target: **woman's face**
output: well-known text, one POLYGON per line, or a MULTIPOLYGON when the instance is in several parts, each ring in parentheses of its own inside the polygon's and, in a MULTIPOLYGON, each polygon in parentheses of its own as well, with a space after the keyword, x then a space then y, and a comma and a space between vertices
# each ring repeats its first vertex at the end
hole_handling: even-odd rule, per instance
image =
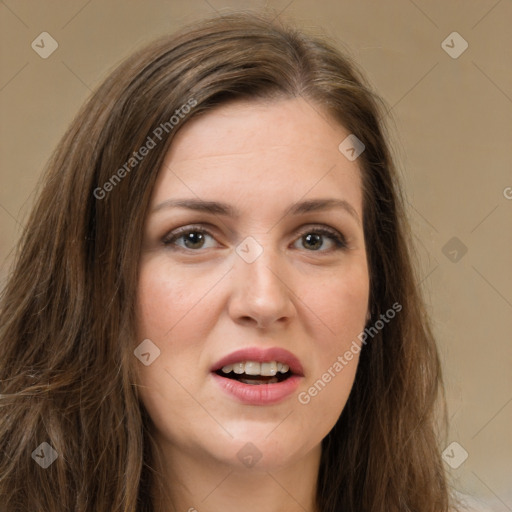
POLYGON ((270 102, 235 102, 190 121, 177 135, 166 158, 155 187, 145 229, 138 293, 138 343, 150 339, 141 346, 140 393, 164 452, 240 468, 280 469, 320 452, 320 442, 333 427, 345 405, 354 380, 360 343, 357 336, 364 328, 369 296, 369 280, 362 224, 362 187, 357 160, 351 162, 337 148, 349 133, 314 106, 300 98, 270 102))

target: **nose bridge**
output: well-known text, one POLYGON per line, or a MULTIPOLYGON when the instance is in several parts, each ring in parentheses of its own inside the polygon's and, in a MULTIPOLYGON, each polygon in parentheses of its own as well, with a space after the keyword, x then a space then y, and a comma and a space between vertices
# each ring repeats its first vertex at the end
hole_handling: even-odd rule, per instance
POLYGON ((249 287, 253 289, 254 294, 270 292, 275 288, 280 288, 281 282, 279 279, 280 259, 278 252, 272 245, 272 241, 270 236, 258 236, 259 241, 252 237, 247 237, 237 248, 238 260, 235 264, 235 271, 240 272, 240 276, 249 287))
POLYGON ((233 269, 233 287, 231 301, 231 314, 236 318, 249 317, 256 321, 259 325, 268 324, 281 318, 290 316, 292 311, 291 291, 286 284, 286 278, 285 263, 282 256, 272 245, 271 236, 264 236, 257 239, 248 236, 237 248, 237 255, 233 269))

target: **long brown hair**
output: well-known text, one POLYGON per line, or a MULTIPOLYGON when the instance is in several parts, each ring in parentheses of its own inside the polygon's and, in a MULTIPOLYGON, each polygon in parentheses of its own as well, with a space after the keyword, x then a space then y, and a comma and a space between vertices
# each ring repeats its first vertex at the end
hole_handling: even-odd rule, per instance
MULTIPOLYGON (((150 489, 154 478, 148 417, 137 396, 134 345, 135 304, 141 239, 146 213, 159 168, 176 132, 195 116, 234 99, 302 97, 357 136, 366 146, 359 159, 364 191, 364 228, 370 274, 372 322, 397 302, 404 309, 363 347, 353 389, 337 424, 323 441, 317 499, 318 511, 447 512, 450 498, 438 447, 436 402, 442 389, 439 358, 411 260, 411 243, 401 194, 382 122, 384 107, 352 63, 331 44, 263 15, 233 14, 204 21, 155 42, 128 58, 110 75, 81 109, 49 161, 43 186, 19 244, 16 261, 1 298, 0 359, 0 502, 6 511, 151 512, 150 489), (45 469, 35 463, 33 452, 45 441, 56 451, 57 459, 45 469), (141 148, 150 146, 149 138, 155 143, 140 159, 141 148)), ((49 448, 44 444, 42 454, 48 457, 49 448)))

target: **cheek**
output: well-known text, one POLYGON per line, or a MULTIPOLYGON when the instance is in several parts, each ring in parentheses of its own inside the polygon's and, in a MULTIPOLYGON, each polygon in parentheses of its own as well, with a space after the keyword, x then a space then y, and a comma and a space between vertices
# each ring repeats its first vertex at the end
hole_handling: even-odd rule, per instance
POLYGON ((194 273, 193 279, 185 272, 174 267, 162 258, 142 264, 139 279, 137 317, 138 333, 139 337, 153 337, 161 341, 176 338, 176 334, 187 325, 191 332, 199 332, 202 324, 196 322, 209 291, 218 279, 215 273, 194 273))
POLYGON ((319 319, 311 333, 315 345, 316 357, 307 380, 307 386, 298 396, 299 403, 306 409, 308 417, 312 418, 324 435, 334 426, 346 403, 354 381, 361 349, 361 343, 358 337, 365 327, 369 295, 369 281, 366 265, 351 266, 350 271, 333 274, 330 279, 324 281, 323 286, 318 287, 308 293, 306 303, 311 306, 312 313, 319 319))
POLYGON ((140 270, 137 303, 137 340, 150 339, 160 351, 159 355, 149 366, 139 365, 139 381, 142 386, 141 393, 145 404, 154 420, 160 413, 158 404, 177 404, 183 412, 190 405, 179 385, 190 387, 189 379, 192 374, 189 368, 195 368, 202 348, 201 341, 208 329, 206 318, 200 316, 202 309, 201 298, 204 294, 203 288, 207 289, 208 282, 203 284, 200 278, 194 279, 194 285, 190 286, 190 279, 185 279, 182 273, 176 272, 167 262, 155 259, 144 264, 140 270))
POLYGON ((164 433, 165 439, 188 439, 190 424, 201 425, 209 423, 202 415, 202 411, 187 391, 196 392, 190 368, 195 368, 201 349, 202 333, 207 331, 206 320, 200 321, 202 298, 211 286, 210 280, 196 276, 192 287, 191 281, 166 262, 155 258, 141 266, 139 277, 137 303, 137 330, 138 340, 149 339, 160 349, 160 355, 148 366, 138 365, 138 380, 140 397, 158 433, 164 433))
POLYGON ((359 265, 353 265, 347 270, 330 274, 326 279, 321 280, 321 286, 311 287, 306 293, 304 302, 311 309, 311 313, 317 317, 319 321, 320 329, 324 332, 324 336, 314 336, 318 343, 322 345, 322 354, 332 354, 341 350, 350 345, 353 339, 357 339, 357 335, 364 329, 368 307, 369 293, 369 280, 366 267, 363 263, 359 265))
POLYGON ((173 327, 174 323, 181 317, 180 313, 187 308, 187 296, 180 285, 180 281, 168 272, 163 271, 157 263, 149 263, 142 268, 139 279, 138 298, 138 316, 139 336, 154 336, 160 338, 173 327))
POLYGON ((159 402, 176 404, 180 411, 185 411, 191 404, 190 398, 181 386, 192 391, 197 386, 190 368, 197 368, 204 346, 204 342, 212 328, 215 318, 211 302, 212 293, 208 294, 219 279, 215 272, 194 272, 193 276, 182 269, 177 269, 164 256, 144 261, 139 274, 137 302, 137 337, 139 341, 150 339, 160 350, 159 356, 148 366, 139 365, 139 376, 142 386, 149 391, 143 392, 148 409, 153 408, 157 412, 159 402))

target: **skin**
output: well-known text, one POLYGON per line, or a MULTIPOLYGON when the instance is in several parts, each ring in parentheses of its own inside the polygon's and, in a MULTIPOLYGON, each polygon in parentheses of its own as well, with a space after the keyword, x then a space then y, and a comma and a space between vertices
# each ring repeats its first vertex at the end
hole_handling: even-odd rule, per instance
POLYGON ((156 463, 166 483, 166 492, 154 494, 161 510, 211 512, 221 510, 270 511, 313 511, 322 440, 335 424, 344 407, 353 383, 358 361, 358 354, 307 404, 299 403, 298 394, 306 392, 350 347, 364 327, 368 309, 369 279, 364 240, 361 178, 357 160, 351 163, 337 148, 349 133, 313 104, 300 98, 265 101, 235 101, 191 120, 179 130, 158 177, 146 223, 140 268, 137 329, 139 340, 149 339, 162 351, 150 366, 139 365, 140 396, 152 420, 160 458, 156 463), (209 372, 213 364, 236 349, 254 347, 284 347, 300 359, 305 372, 297 392, 277 404, 260 406, 242 404, 219 388, 209 372), (158 206, 170 199, 222 201, 238 211, 237 217, 195 211, 180 207, 158 206), (295 202, 326 198, 348 201, 354 212, 336 208, 291 215, 284 212, 295 202), (194 224, 209 230, 212 235, 196 236, 189 245, 182 235, 166 246, 162 241, 178 228, 194 224), (246 262, 235 250, 247 236, 252 236, 264 251, 253 263, 246 262), (345 236, 347 248, 340 248, 326 235, 310 240, 304 236, 320 227, 329 227, 345 236), (248 468, 236 455, 249 442, 262 454, 258 463, 248 468))

